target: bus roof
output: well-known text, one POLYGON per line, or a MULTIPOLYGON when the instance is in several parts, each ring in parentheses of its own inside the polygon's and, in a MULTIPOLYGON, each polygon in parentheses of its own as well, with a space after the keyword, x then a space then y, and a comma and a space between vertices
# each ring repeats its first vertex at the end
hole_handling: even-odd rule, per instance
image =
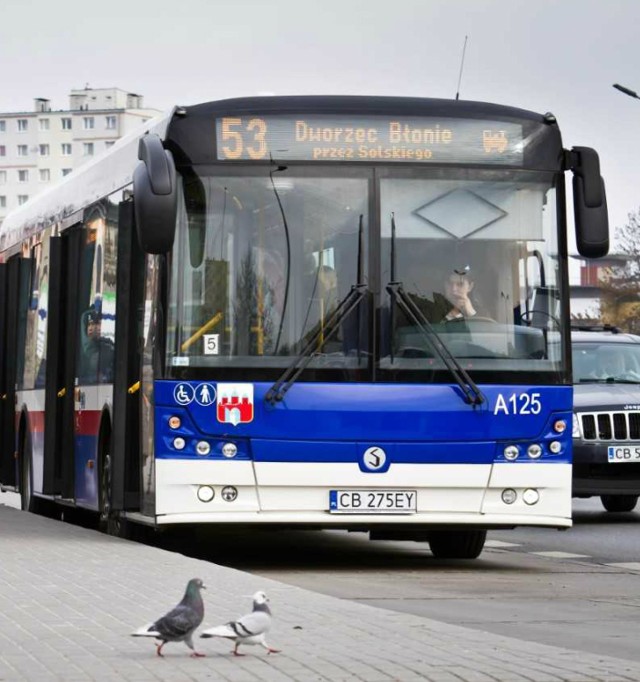
POLYGON ((375 96, 307 95, 303 96, 264 96, 224 99, 181 108, 188 113, 252 113, 258 111, 264 113, 356 113, 378 114, 483 117, 528 120, 538 123, 549 123, 551 114, 542 114, 509 106, 485 102, 434 98, 375 96))

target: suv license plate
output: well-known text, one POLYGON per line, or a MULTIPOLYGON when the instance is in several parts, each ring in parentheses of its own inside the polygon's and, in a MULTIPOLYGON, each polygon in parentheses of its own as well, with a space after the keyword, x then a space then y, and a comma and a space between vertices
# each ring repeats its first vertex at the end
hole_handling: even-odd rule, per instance
POLYGON ((625 463, 640 462, 640 446, 622 445, 615 446, 608 446, 608 463, 625 463))
POLYGON ((376 514, 411 514, 417 512, 417 490, 330 490, 329 510, 331 513, 376 514))

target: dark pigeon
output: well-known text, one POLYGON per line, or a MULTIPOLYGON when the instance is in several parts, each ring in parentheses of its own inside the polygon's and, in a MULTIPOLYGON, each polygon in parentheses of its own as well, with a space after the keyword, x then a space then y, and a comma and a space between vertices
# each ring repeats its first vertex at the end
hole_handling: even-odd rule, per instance
POLYGON ((268 598, 264 592, 260 591, 253 594, 253 609, 251 613, 231 622, 205 630, 201 634, 202 638, 220 637, 234 641, 235 645, 232 653, 236 656, 243 656, 237 651, 240 644, 254 645, 258 644, 264 647, 269 654, 281 651, 269 646, 266 641, 266 634, 271 627, 272 617, 268 602, 268 598))
POLYGON ((144 626, 133 632, 131 636, 153 637, 160 640, 157 645, 157 656, 163 656, 161 650, 166 642, 184 642, 192 651, 191 657, 200 657, 206 655, 196 651, 193 644, 192 637, 196 629, 201 623, 204 617, 204 605, 201 594, 201 589, 206 589, 201 579, 195 578, 188 582, 184 596, 180 603, 165 615, 153 623, 144 626))

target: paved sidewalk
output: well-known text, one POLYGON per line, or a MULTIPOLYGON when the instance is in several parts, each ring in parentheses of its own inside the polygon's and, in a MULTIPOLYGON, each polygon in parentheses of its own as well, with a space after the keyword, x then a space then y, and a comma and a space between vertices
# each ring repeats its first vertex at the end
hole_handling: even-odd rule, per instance
POLYGON ((231 569, 36 516, 5 506, 0 494, 0 682, 23 680, 73 682, 224 680, 235 682, 389 681, 478 682, 640 680, 640 663, 516 640, 324 596, 231 569), (201 577, 206 585, 204 627, 222 623, 245 613, 250 607, 250 594, 264 588, 271 600, 275 623, 268 642, 283 653, 268 656, 260 647, 246 647, 246 657, 234 658, 228 641, 195 639, 198 648, 208 657, 194 660, 185 644, 166 644, 163 658, 156 657, 154 640, 128 636, 134 629, 162 615, 179 601, 189 578, 201 577))

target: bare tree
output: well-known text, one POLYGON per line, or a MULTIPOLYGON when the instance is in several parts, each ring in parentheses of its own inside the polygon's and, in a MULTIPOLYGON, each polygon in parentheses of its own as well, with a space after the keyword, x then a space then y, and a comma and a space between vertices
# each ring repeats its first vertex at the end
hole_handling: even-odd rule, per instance
POLYGON ((617 326, 626 331, 640 334, 640 209, 628 214, 628 222, 622 227, 616 229, 614 234, 619 258, 614 261, 605 269, 600 278, 603 321, 617 326))

